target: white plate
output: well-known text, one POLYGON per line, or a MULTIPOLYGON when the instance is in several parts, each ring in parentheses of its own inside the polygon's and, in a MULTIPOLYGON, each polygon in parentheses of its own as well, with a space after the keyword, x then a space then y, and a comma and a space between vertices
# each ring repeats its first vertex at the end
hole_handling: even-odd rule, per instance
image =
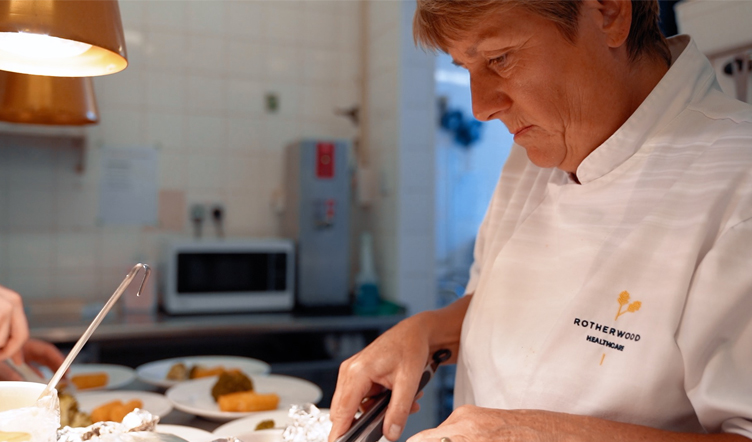
POLYGON ((135 371, 131 368, 126 366, 107 364, 72 364, 68 373, 69 380, 73 375, 97 373, 105 372, 108 376, 108 381, 106 385, 102 387, 89 388, 81 391, 108 390, 116 389, 130 384, 135 378, 135 371))
MULTIPOLYGON (((288 410, 279 409, 274 411, 259 412, 252 415, 229 422, 220 426, 213 431, 214 437, 235 437, 246 442, 251 442, 250 439, 256 439, 256 434, 265 433, 279 434, 281 439, 281 433, 286 426, 291 423, 288 410), (275 425, 275 429, 262 430, 256 431, 255 428, 263 420, 273 420, 275 425)), ((323 413, 329 414, 329 409, 319 409, 323 413)))
POLYGON ((116 400, 121 400, 123 403, 133 399, 140 399, 143 403, 143 409, 156 416, 163 417, 172 411, 172 404, 165 396, 156 393, 150 392, 131 390, 117 390, 113 391, 102 391, 80 392, 75 395, 79 405, 79 409, 85 412, 90 413, 94 408, 116 400))
MULTIPOLYGON (((260 412, 227 412, 221 411, 211 395, 211 390, 218 377, 211 377, 182 382, 168 389, 166 393, 167 397, 178 410, 216 421, 225 421, 239 418, 259 413, 260 412)), ((250 375, 255 391, 262 393, 275 393, 281 397, 277 410, 286 410, 293 404, 316 403, 322 398, 322 391, 318 386, 306 380, 288 376, 270 374, 266 376, 250 375)))
POLYGON ((164 433, 173 435, 184 439, 190 442, 209 442, 214 440, 215 436, 207 431, 191 427, 179 425, 172 425, 158 424, 155 431, 158 433, 164 433))
POLYGON ((147 363, 137 367, 136 372, 139 379, 146 383, 160 387, 168 388, 181 382, 166 379, 167 374, 172 366, 180 362, 184 363, 189 368, 194 365, 202 365, 209 368, 221 365, 227 369, 239 369, 248 375, 263 374, 267 374, 271 371, 269 364, 256 359, 234 356, 195 356, 191 357, 187 357, 166 359, 147 363))
MULTIPOLYGON (((283 430, 264 430, 262 431, 251 431, 233 436, 242 442, 283 442, 283 430)), ((217 437, 215 434, 213 437, 217 437)))

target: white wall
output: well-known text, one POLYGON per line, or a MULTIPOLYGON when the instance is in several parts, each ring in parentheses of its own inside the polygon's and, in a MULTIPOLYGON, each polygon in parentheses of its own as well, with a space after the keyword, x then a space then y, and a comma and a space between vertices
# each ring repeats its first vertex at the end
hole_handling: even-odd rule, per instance
POLYGON ((435 118, 433 80, 434 57, 415 48, 412 39, 412 16, 415 5, 413 1, 370 1, 368 25, 368 90, 369 114, 368 145, 379 188, 372 211, 374 236, 377 244, 376 254, 377 268, 384 282, 382 292, 386 298, 406 305, 410 314, 435 307, 435 290, 433 257, 434 154, 433 131, 435 118))
MULTIPOLYGON (((87 130, 86 169, 79 175, 73 167, 78 157, 73 150, 0 147, 0 283, 19 291, 27 301, 60 298, 102 299, 108 297, 138 256, 155 263, 157 239, 172 232, 159 227, 121 227, 100 225, 97 219, 98 163, 102 147, 155 146, 159 149, 159 190, 182 192, 188 206, 193 202, 222 203, 227 208, 226 235, 270 236, 277 234, 277 219, 270 203, 272 192, 282 183, 282 147, 300 137, 354 137, 356 129, 348 119, 334 114, 335 108, 351 107, 359 102, 359 2, 331 0, 301 1, 119 1, 126 37, 129 65, 123 72, 94 79, 102 122, 87 130), (280 111, 273 114, 265 112, 264 95, 270 91, 279 95, 280 111)), ((4 124, 0 129, 17 130, 19 125, 4 124)), ((187 222, 178 233, 191 233, 187 222)))

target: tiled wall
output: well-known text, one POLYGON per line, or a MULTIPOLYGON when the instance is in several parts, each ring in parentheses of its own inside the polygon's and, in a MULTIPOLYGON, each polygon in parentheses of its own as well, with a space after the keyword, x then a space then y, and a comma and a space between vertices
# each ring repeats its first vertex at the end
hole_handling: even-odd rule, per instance
POLYGON ((369 3, 368 55, 369 117, 369 145, 379 184, 379 193, 374 209, 373 229, 376 242, 381 248, 376 250, 378 269, 384 282, 382 289, 386 296, 407 306, 410 313, 434 308, 436 300, 434 261, 434 146, 435 114, 433 73, 435 57, 415 48, 412 36, 412 20, 415 2, 374 1, 369 3))
MULTIPOLYGON (((282 149, 288 142, 303 137, 353 138, 357 129, 346 117, 335 115, 334 109, 351 107, 359 102, 360 2, 332 0, 200 1, 120 1, 130 66, 123 72, 95 79, 95 89, 102 122, 83 131, 87 136, 84 172, 75 172, 80 153, 72 149, 0 145, 0 283, 19 291, 28 300, 70 297, 100 299, 109 296, 137 258, 155 263, 158 240, 168 234, 190 234, 188 222, 177 233, 157 227, 102 226, 97 217, 100 150, 106 147, 153 146, 159 150, 159 189, 184 192, 186 202, 222 203, 227 209, 226 234, 235 236, 276 236, 278 221, 271 204, 272 195, 282 182, 282 149), (264 107, 266 93, 278 94, 280 107, 277 113, 268 113, 264 107)), ((19 125, 4 124, 0 130, 19 130, 19 125)), ((32 126, 24 126, 22 131, 38 131, 32 126)))

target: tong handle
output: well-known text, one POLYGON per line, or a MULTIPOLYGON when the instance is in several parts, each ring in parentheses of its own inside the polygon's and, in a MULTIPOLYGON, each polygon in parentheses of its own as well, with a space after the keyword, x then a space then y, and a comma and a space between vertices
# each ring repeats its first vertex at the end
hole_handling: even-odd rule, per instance
MULTIPOLYGON (((376 403, 368 410, 355 419, 350 429, 343 435, 336 440, 336 442, 377 442, 383 435, 383 423, 387 407, 391 398, 392 393, 391 390, 386 390, 375 398, 376 403)), ((449 359, 451 355, 451 351, 447 349, 441 349, 434 353, 431 360, 424 370, 416 392, 416 396, 421 392, 431 379, 437 369, 439 364, 449 359)))

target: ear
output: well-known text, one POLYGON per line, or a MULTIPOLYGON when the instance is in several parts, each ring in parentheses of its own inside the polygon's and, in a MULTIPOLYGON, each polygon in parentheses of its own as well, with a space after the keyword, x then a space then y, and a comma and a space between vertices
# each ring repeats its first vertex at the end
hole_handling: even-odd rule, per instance
POLYGON ((612 48, 618 48, 625 44, 630 30, 632 18, 632 0, 585 0, 585 3, 594 10, 599 28, 605 35, 607 44, 612 48))

